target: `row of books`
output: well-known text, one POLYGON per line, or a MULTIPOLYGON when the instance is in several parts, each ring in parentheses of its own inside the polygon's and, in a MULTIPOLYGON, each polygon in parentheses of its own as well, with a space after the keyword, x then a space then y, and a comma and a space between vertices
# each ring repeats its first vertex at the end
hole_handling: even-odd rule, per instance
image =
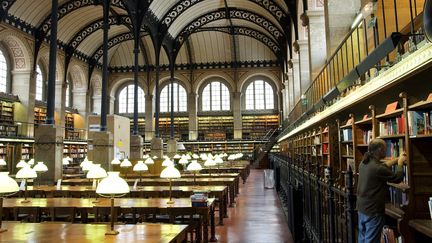
POLYGON ((387 148, 386 155, 387 158, 395 158, 402 154, 404 150, 404 140, 402 139, 398 139, 394 140, 385 140, 387 148))
MULTIPOLYGON (((401 183, 408 185, 409 185, 409 178, 408 167, 407 165, 403 165, 403 179, 401 183)), ((395 172, 396 172, 397 167, 396 169, 396 166, 398 165, 394 165, 393 167, 392 165, 392 171, 395 172)))
POLYGON ((399 116, 401 117, 392 118, 384 122, 380 122, 379 125, 379 132, 380 136, 384 136, 393 135, 403 134, 405 132, 404 125, 404 115, 399 116))
POLYGON ((417 135, 423 135, 432 134, 432 121, 431 117, 432 115, 432 111, 427 112, 419 111, 408 111, 408 116, 407 114, 408 120, 409 134, 414 136, 417 135))
POLYGON ((341 138, 342 136, 342 141, 352 141, 352 129, 342 129, 342 133, 341 136, 342 134, 341 138))
POLYGON ((399 189, 394 187, 389 187, 390 201, 392 204, 398 207, 399 207, 402 205, 408 205, 409 202, 407 193, 406 193, 399 189))
POLYGON ((348 156, 352 156, 354 155, 353 148, 351 144, 344 144, 346 145, 342 147, 342 154, 348 156))
POLYGON ((372 139, 373 135, 372 137, 372 130, 364 130, 366 131, 362 131, 362 143, 365 144, 369 144, 372 139))

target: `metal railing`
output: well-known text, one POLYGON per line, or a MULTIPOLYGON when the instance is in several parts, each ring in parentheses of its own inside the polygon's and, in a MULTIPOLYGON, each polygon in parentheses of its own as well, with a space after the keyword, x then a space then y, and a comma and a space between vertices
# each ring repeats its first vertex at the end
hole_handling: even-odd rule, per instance
POLYGON ((351 170, 346 173, 346 181, 345 188, 341 188, 335 185, 331 168, 326 168, 327 173, 324 176, 320 167, 313 164, 301 157, 295 158, 286 157, 278 154, 270 154, 270 163, 275 172, 276 189, 281 197, 283 206, 287 209, 288 224, 295 242, 305 241, 308 242, 347 242, 352 243, 356 242, 355 235, 356 226, 355 197, 353 190, 353 175, 351 170))
MULTIPOLYGON (((312 108, 321 101, 321 99, 333 89, 345 78, 381 44, 394 33, 400 33, 402 38, 397 47, 364 73, 356 81, 353 85, 361 85, 377 75, 382 71, 401 60, 402 56, 415 50, 418 43, 424 39, 422 27, 422 20, 424 0, 394 0, 391 4, 391 1, 378 0, 367 5, 370 9, 371 13, 363 18, 345 37, 325 64, 317 76, 311 83, 304 93, 303 99, 298 100, 289 115, 289 120, 291 124, 299 119, 304 113, 312 108)), ((342 93, 348 88, 344 86, 345 90, 338 90, 342 93)))

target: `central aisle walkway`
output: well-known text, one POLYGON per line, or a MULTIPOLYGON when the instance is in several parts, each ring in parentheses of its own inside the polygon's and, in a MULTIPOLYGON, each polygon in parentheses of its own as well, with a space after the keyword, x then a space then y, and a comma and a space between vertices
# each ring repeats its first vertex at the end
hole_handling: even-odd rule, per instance
POLYGON ((292 237, 290 232, 275 189, 264 189, 264 170, 252 169, 246 183, 240 185, 240 194, 237 196, 235 208, 228 208, 229 218, 224 219, 224 226, 216 226, 216 235, 218 242, 241 243, 293 243, 292 237))

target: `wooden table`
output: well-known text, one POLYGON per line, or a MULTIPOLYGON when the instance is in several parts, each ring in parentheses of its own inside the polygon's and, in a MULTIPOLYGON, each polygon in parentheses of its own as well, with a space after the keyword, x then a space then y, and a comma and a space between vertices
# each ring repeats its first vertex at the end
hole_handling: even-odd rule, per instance
MULTIPOLYGON (((190 197, 195 191, 208 192, 210 197, 216 197, 219 202, 219 225, 223 225, 223 219, 228 217, 228 186, 174 186, 172 189, 172 197, 190 197)), ((41 196, 49 198, 56 197, 95 197, 96 193, 95 192, 96 188, 89 186, 61 186, 59 191, 56 186, 28 186, 28 194, 32 196, 41 196)), ((133 198, 141 198, 156 197, 160 198, 169 196, 169 186, 145 186, 143 187, 139 187, 135 189, 132 186, 129 196, 133 198)))
POLYGON ((179 243, 186 240, 187 225, 155 224, 117 225, 114 227, 120 233, 117 235, 104 235, 110 229, 110 225, 74 224, 42 223, 17 223, 5 222, 4 226, 8 230, 0 234, 0 242, 51 242, 55 241, 60 242, 78 242, 82 243, 105 242, 159 242, 172 242, 179 243))
MULTIPOLYGON (((228 186, 229 192, 229 201, 230 207, 235 202, 235 198, 239 191, 239 178, 234 178, 217 177, 213 178, 197 178, 195 183, 193 178, 181 178, 172 180, 172 186, 191 186, 195 185, 204 186, 228 186)), ((140 182, 139 181, 138 186, 169 186, 169 182, 167 179, 155 178, 153 179, 149 178, 145 178, 140 182)), ((92 181, 88 179, 69 179, 67 180, 63 180, 62 183, 64 185, 91 185, 92 181)), ((128 185, 133 185, 136 181, 132 179, 127 179, 128 185)))
MULTIPOLYGON (((200 225, 203 236, 204 242, 208 242, 208 226, 210 221, 211 236, 209 241, 216 241, 215 232, 214 203, 215 199, 211 198, 208 199, 208 205, 205 207, 192 207, 190 198, 173 198, 174 204, 167 204, 167 198, 151 198, 147 199, 135 198, 120 198, 115 199, 114 208, 122 210, 132 209, 134 215, 141 212, 150 212, 154 214, 167 215, 174 217, 181 215, 191 215, 196 214, 200 215, 202 223, 200 225)), ((33 208, 36 210, 35 214, 40 214, 41 209, 48 209, 51 213, 51 217, 55 217, 55 210, 59 208, 70 208, 80 210, 84 216, 87 214, 89 210, 97 210, 100 208, 110 208, 110 200, 106 198, 99 198, 97 203, 94 203, 95 199, 73 198, 31 198, 29 202, 22 204, 23 198, 9 198, 4 200, 3 208, 15 211, 21 208, 33 208)))
POLYGON ((423 234, 424 236, 418 236, 415 233, 416 237, 422 238, 420 239, 425 240, 426 240, 430 242, 432 241, 432 220, 428 219, 417 219, 413 220, 410 220, 409 222, 409 226, 410 226, 417 232, 419 232, 423 234), (426 236, 430 237, 429 238, 425 238, 427 237, 423 237, 426 236))

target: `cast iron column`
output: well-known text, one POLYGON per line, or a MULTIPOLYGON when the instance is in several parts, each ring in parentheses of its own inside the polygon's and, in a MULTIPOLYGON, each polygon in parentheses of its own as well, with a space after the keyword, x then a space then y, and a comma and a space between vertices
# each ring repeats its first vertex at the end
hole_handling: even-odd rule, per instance
POLYGON ((54 116, 55 104, 55 94, 56 72, 56 66, 57 44, 57 30, 58 16, 57 18, 58 10, 58 0, 52 0, 51 24, 50 45, 49 61, 49 65, 47 97, 47 115, 46 124, 55 124, 54 116))
POLYGON ((107 131, 107 117, 109 101, 107 92, 108 88, 108 39, 109 23, 108 21, 110 5, 110 0, 104 0, 103 3, 103 60, 102 79, 102 83, 101 112, 100 131, 107 131))

